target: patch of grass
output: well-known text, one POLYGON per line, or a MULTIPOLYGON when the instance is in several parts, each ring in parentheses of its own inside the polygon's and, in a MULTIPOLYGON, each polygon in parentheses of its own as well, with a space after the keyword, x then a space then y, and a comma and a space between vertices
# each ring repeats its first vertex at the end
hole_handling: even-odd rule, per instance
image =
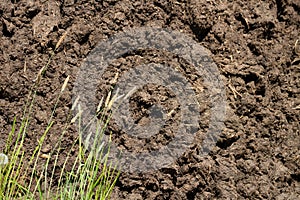
POLYGON ((108 152, 104 153, 104 144, 102 138, 104 131, 109 120, 110 119, 103 116, 107 114, 105 107, 97 114, 102 113, 102 117, 98 120, 97 116, 93 119, 97 121, 97 128, 91 150, 88 151, 83 144, 87 141, 82 137, 81 129, 78 128, 78 136, 69 149, 66 156, 58 177, 55 169, 58 165, 61 149, 61 144, 62 140, 72 123, 77 123, 80 128, 81 116, 80 105, 74 105, 68 116, 65 126, 61 132, 61 136, 53 149, 47 154, 42 153, 42 147, 45 142, 46 136, 54 124, 53 117, 60 98, 64 91, 68 83, 69 78, 68 76, 63 85, 48 121, 48 125, 42 135, 39 139, 33 152, 29 156, 24 145, 32 113, 32 108, 35 102, 36 92, 43 75, 52 60, 55 51, 59 46, 66 34, 64 34, 56 46, 47 63, 39 72, 29 95, 28 100, 25 106, 22 120, 17 128, 17 117, 13 119, 12 129, 9 134, 4 151, 0 159, 0 199, 64 199, 68 200, 79 199, 83 200, 96 199, 108 199, 119 175, 117 167, 108 163, 108 152), (75 117, 71 119, 72 113, 76 106, 79 111, 75 117), (77 149, 74 160, 73 149, 77 149), (38 163, 44 161, 42 169, 38 163), (71 164, 71 171, 67 166, 71 164), (8 162, 6 162, 6 154, 8 157, 8 162))

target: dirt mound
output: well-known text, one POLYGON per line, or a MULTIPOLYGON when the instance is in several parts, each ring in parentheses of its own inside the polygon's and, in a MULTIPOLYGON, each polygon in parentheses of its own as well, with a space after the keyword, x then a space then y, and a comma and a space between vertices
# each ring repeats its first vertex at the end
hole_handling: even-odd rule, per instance
MULTIPOLYGON (((26 140, 25 148, 29 151, 33 151, 37 140, 45 126, 63 82, 67 75, 71 75, 71 81, 54 117, 57 121, 47 139, 47 144, 51 146, 56 142, 72 104, 72 89, 77 73, 88 54, 95 48, 98 43, 120 32, 130 28, 149 27, 165 28, 183 33, 212 52, 212 59, 217 66, 225 86, 227 99, 225 127, 215 146, 206 157, 201 156, 201 136, 197 137, 187 151, 171 165, 150 173, 122 173, 116 185, 112 199, 297 199, 300 195, 300 79, 300 4, 295 1, 222 1, 218 0, 206 1, 199 0, 181 1, 131 1, 127 0, 91 1, 17 1, 5 2, 0 2, 0 39, 1 43, 0 66, 0 148, 4 147, 14 116, 20 117, 31 86, 39 70, 47 63, 49 55, 62 35, 68 30, 67 36, 59 48, 42 81, 37 93, 37 100, 26 140)), ((149 84, 144 90, 140 90, 131 97, 131 109, 137 123, 145 123, 148 106, 162 101, 168 112, 175 110, 174 117, 165 133, 151 140, 146 149, 157 148, 168 143, 173 136, 168 130, 176 126, 177 113, 180 103, 173 99, 174 95, 165 88, 149 84)), ((115 71, 123 71, 144 62, 166 63, 188 69, 188 64, 167 52, 149 50, 128 55, 115 61, 111 70, 105 73, 104 78, 100 85, 98 93, 107 93, 110 88, 109 81, 115 78, 115 71)), ((133 140, 112 124, 114 139, 123 147, 129 149, 137 144, 143 147, 144 143, 133 140)), ((195 86, 201 86, 201 79, 186 71, 182 70, 195 86)), ((67 148, 76 136, 76 132, 71 130, 62 143, 67 148)), ((207 116, 201 115, 200 130, 207 130, 207 116)), ((210 109, 204 100, 204 110, 210 109)))

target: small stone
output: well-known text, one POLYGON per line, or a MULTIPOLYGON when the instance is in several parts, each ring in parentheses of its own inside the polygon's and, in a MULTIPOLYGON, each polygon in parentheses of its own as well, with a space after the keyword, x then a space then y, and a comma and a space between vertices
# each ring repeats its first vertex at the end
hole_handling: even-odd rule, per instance
POLYGON ((41 149, 41 152, 44 153, 49 153, 51 149, 51 145, 47 144, 46 146, 45 144, 45 147, 41 149))
POLYGON ((0 153, 0 165, 6 165, 8 162, 8 156, 2 153, 0 153))
POLYGON ((40 157, 44 159, 49 159, 50 157, 50 155, 48 154, 41 154, 40 157))

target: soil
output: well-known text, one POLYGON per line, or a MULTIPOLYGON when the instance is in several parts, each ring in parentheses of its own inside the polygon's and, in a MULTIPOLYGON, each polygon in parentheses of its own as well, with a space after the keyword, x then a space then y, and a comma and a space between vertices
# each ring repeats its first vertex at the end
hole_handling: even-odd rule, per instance
MULTIPOLYGON (((208 1, 197 0, 177 1, 166 0, 132 1, 127 0, 87 1, 66 0, 62 1, 7 1, 1 0, 0 5, 0 52, 0 145, 1 151, 5 146, 5 142, 15 116, 20 119, 29 93, 39 71, 47 63, 50 54, 63 34, 69 31, 45 73, 38 90, 28 133, 26 136, 24 149, 32 153, 46 125, 65 78, 70 75, 70 81, 54 116, 55 123, 46 139, 45 152, 55 146, 72 106, 72 91, 77 73, 84 59, 98 43, 126 29, 148 26, 153 27, 166 28, 184 33, 212 52, 212 58, 220 72, 225 86, 227 99, 225 127, 215 146, 207 156, 199 156, 201 145, 201 138, 196 139, 187 151, 171 165, 153 172, 141 173, 133 173, 121 172, 111 199, 283 199, 299 199, 300 195, 300 39, 300 1, 285 0, 247 1, 212 0, 208 1)), ((164 101, 166 110, 178 110, 179 103, 170 91, 156 85, 148 85, 133 95, 130 100, 132 112, 137 123, 144 123, 148 105, 164 101), (149 98, 150 93, 154 98, 149 98)), ((182 66, 186 66, 167 52, 144 51, 117 60, 114 67, 121 71, 144 62, 170 63, 177 62, 182 66)), ((113 132, 113 139, 121 144, 122 148, 131 149, 137 142, 143 148, 145 141, 140 143, 128 137, 112 123, 110 128, 113 132)), ((164 137, 153 137, 144 149, 159 148, 173 138, 172 133, 165 130, 164 137)), ((75 129, 71 128, 63 139, 62 159, 57 164, 62 164, 69 146, 77 137, 75 129)), ((107 71, 99 87, 99 93, 107 93, 111 85, 108 81, 114 79, 115 73, 107 71)), ((200 127, 203 132, 207 129, 207 118, 200 115, 201 121, 200 127)), ((176 127, 176 111, 167 128, 176 127)), ((191 78, 194 87, 201 86, 201 80, 191 78)))

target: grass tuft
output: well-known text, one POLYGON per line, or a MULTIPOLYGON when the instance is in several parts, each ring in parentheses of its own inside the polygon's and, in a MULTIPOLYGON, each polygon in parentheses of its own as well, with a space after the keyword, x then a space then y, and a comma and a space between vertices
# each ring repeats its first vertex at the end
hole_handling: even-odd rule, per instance
MULTIPOLYGON (((83 139, 81 131, 81 117, 82 111, 79 110, 76 116, 71 119, 72 111, 76 107, 80 108, 80 105, 76 105, 78 101, 79 97, 75 100, 64 127, 61 131, 60 138, 52 150, 48 154, 43 153, 42 148, 46 138, 54 123, 53 119, 58 103, 66 88, 69 80, 69 75, 65 80, 48 121, 48 125, 42 135, 39 139, 35 148, 31 155, 28 155, 24 146, 26 136, 31 117, 37 89, 41 81, 43 74, 48 67, 54 55, 55 49, 45 66, 41 68, 32 89, 30 91, 27 102, 25 106, 22 119, 18 128, 16 116, 13 121, 12 128, 8 136, 4 152, 0 154, 0 199, 6 200, 13 199, 64 199, 68 200, 79 199, 83 200, 98 199, 108 199, 119 176, 119 172, 116 167, 108 163, 107 151, 104 151, 103 133, 110 118, 104 117, 97 118, 101 112, 103 116, 107 114, 106 109, 97 110, 97 114, 94 118, 97 122, 97 128, 91 150, 87 150, 85 144, 89 138, 83 139), (68 129, 74 123, 78 123, 78 136, 67 152, 63 164, 58 165, 62 150, 62 141, 68 129), (60 166, 60 172, 58 176, 56 169, 60 166), (42 168, 39 162, 44 161, 42 168), (74 157, 74 149, 76 150, 74 157)), ((64 34, 56 46, 56 50, 67 35, 64 34)), ((111 102, 107 102, 106 105, 111 107, 111 102)))

